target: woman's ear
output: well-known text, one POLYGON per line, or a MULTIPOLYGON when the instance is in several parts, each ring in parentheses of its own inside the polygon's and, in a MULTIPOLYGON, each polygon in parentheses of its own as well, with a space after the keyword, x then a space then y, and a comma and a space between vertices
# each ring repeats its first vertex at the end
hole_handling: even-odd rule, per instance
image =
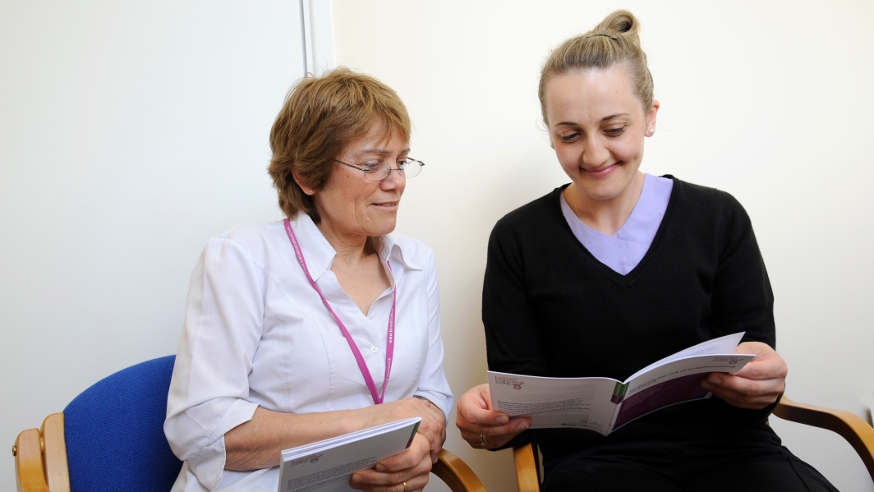
POLYGON ((659 101, 653 99, 652 105, 646 115, 646 125, 645 136, 651 136, 655 133, 656 121, 657 113, 660 106, 659 101))
POLYGON ((302 190, 305 194, 310 195, 314 194, 315 190, 306 184, 306 183, 299 175, 296 171, 292 171, 293 177, 296 183, 302 190))

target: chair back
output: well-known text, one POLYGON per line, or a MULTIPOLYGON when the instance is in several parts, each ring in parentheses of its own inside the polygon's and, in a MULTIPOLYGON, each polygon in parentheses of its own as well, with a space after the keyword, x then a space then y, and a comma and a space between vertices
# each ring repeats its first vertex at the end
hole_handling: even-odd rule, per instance
POLYGON ((167 399, 175 357, 171 355, 140 363, 117 372, 96 383, 76 397, 64 410, 65 435, 71 490, 75 492, 83 491, 96 492, 123 490, 129 492, 147 491, 151 492, 170 491, 179 473, 183 463, 172 453, 163 431, 163 423, 166 417, 167 399))

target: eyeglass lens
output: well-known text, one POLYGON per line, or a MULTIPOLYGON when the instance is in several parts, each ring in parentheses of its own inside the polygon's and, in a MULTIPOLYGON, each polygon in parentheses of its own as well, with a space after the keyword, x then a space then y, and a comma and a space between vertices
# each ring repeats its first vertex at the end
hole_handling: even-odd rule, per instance
POLYGON ((398 168, 391 168, 385 163, 381 163, 365 171, 365 175, 369 181, 381 181, 389 177, 391 172, 397 170, 402 177, 409 178, 419 175, 424 164, 419 161, 409 159, 404 162, 398 164, 398 168))

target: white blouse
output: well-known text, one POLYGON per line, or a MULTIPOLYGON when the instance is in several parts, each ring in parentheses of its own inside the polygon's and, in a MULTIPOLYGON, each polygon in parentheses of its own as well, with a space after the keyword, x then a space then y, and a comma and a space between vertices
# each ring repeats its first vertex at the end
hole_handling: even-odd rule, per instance
MULTIPOLYGON (((277 412, 303 413, 364 408, 374 403, 351 349, 337 324, 302 271, 281 221, 267 224, 243 224, 209 240, 191 276, 184 324, 170 388, 164 430, 174 454, 185 462, 172 491, 277 491, 279 467, 245 472, 225 470, 224 433, 251 419, 257 406, 277 412)), ((366 317, 342 288, 330 268, 336 253, 307 214, 301 213, 291 223, 312 276, 356 343, 374 379, 378 392, 382 391, 388 318, 392 303, 392 288, 397 286, 397 300, 394 357, 385 402, 421 395, 437 405, 448 417, 453 399, 442 368, 443 348, 440 334, 439 293, 432 250, 413 238, 385 236, 377 239, 377 250, 383 263, 389 259, 392 270, 385 269, 392 285, 372 305, 366 317)))

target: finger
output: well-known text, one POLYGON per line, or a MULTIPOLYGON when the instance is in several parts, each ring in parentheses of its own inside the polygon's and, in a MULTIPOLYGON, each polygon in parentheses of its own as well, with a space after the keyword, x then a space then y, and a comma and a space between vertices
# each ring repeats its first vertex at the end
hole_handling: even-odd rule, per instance
POLYGON ((418 429, 418 432, 424 435, 432 442, 438 442, 441 447, 445 438, 446 418, 441 409, 427 400, 411 399, 423 420, 418 429))
POLYGON ((438 441, 430 441, 429 452, 429 456, 432 463, 436 463, 437 459, 438 459, 439 453, 442 448, 442 441, 438 441))
POLYGON ((471 434, 466 432, 462 432, 462 438, 472 447, 476 449, 493 449, 501 447, 508 442, 510 438, 499 436, 489 438, 479 434, 471 434))
POLYGON ((446 427, 444 426, 441 433, 438 437, 439 441, 435 440, 431 441, 431 446, 430 451, 432 464, 436 464, 439 459, 439 454, 446 439, 446 427))
POLYGON ((474 448, 487 449, 495 449, 503 446, 517 435, 527 429, 531 423, 530 418, 520 418, 512 420, 507 426, 502 428, 492 427, 479 428, 480 432, 465 430, 461 430, 462 437, 474 448))
POLYGON ((459 402, 456 424, 459 428, 469 428, 467 429, 481 428, 484 426, 503 426, 509 423, 511 419, 506 413, 487 409, 462 402, 459 402))
POLYGON ((389 491, 403 492, 404 488, 404 481, 407 485, 407 491, 421 490, 427 485, 429 477, 429 472, 414 474, 410 474, 410 476, 405 476, 401 474, 390 474, 368 473, 374 470, 362 470, 354 474, 350 479, 349 485, 353 488, 361 490, 376 492, 389 491))
POLYGON ((429 480, 429 474, 426 473, 414 476, 397 484, 385 485, 381 484, 355 483, 350 478, 350 486, 357 489, 369 492, 404 492, 405 488, 403 483, 406 483, 406 492, 414 492, 423 491, 429 480))
POLYGON ((744 342, 739 345, 734 353, 751 353, 755 355, 755 358, 738 372, 738 376, 745 377, 749 379, 764 379, 785 378, 788 372, 788 369, 784 360, 773 348, 766 344, 759 342, 744 342))
POLYGON ((505 413, 491 409, 490 396, 488 385, 481 385, 471 389, 467 392, 459 399, 457 416, 457 426, 462 427, 458 422, 460 421, 477 425, 505 425, 509 420, 509 416, 505 413))
MULTIPOLYGON (((407 481, 407 492, 416 492, 424 490, 429 480, 430 476, 428 473, 423 475, 417 476, 411 480, 407 481)), ((402 488, 397 491, 401 492, 405 489, 402 488)))
POLYGON ((507 424, 498 426, 482 425, 468 425, 463 428, 459 425, 462 434, 467 433, 475 436, 484 435, 489 438, 494 437, 507 436, 512 437, 522 432, 531 426, 531 417, 518 417, 510 420, 507 424))
POLYGON ((431 422, 423 419, 420 423, 417 430, 418 434, 423 436, 430 442, 436 441, 440 433, 440 429, 438 428, 431 422))
POLYGON ((743 342, 738 345, 734 352, 738 354, 752 354, 764 356, 771 354, 778 354, 771 346, 761 342, 743 342))
MULTIPOLYGON (((418 462, 415 466, 410 468, 391 471, 381 471, 373 469, 363 470, 354 473, 350 480, 350 486, 364 490, 394 490, 392 486, 402 485, 399 490, 403 490, 402 484, 405 480, 409 491, 411 482, 415 485, 421 483, 421 479, 417 480, 417 477, 426 476, 431 472, 431 464, 426 453, 423 459, 418 462)), ((420 485, 424 488, 424 482, 420 485)), ((376 465, 379 466, 381 462, 376 465)))
POLYGON ((350 479, 350 485, 354 488, 365 490, 392 490, 392 487, 400 485, 400 490, 403 490, 403 482, 407 482, 408 491, 412 483, 413 487, 418 484, 424 485, 421 479, 422 475, 427 476, 430 471, 430 461, 424 460, 428 465, 427 469, 423 467, 416 467, 412 469, 388 473, 384 473, 378 472, 372 469, 362 470, 354 473, 350 479))
POLYGON ((775 402, 785 387, 782 380, 755 381, 728 375, 722 374, 718 375, 712 375, 707 379, 702 380, 702 386, 721 399, 734 406, 741 408, 760 409, 775 402), (712 380, 716 380, 720 385, 713 384, 712 380))
POLYGON ((777 395, 783 392, 785 388, 785 379, 780 377, 764 379, 751 379, 737 375, 733 376, 728 374, 712 373, 706 378, 706 382, 715 388, 744 395, 751 397, 766 395, 777 395))
POLYGON ((430 443, 421 436, 415 435, 412 443, 408 449, 403 452, 388 458, 382 460, 375 465, 375 470, 379 472, 388 473, 412 469, 418 466, 424 466, 423 461, 427 463, 427 466, 430 471, 431 460, 430 457, 430 443))
POLYGON ((769 356, 755 359, 744 366, 737 374, 738 377, 753 380, 758 380, 785 379, 788 369, 784 361, 780 358, 769 356))

